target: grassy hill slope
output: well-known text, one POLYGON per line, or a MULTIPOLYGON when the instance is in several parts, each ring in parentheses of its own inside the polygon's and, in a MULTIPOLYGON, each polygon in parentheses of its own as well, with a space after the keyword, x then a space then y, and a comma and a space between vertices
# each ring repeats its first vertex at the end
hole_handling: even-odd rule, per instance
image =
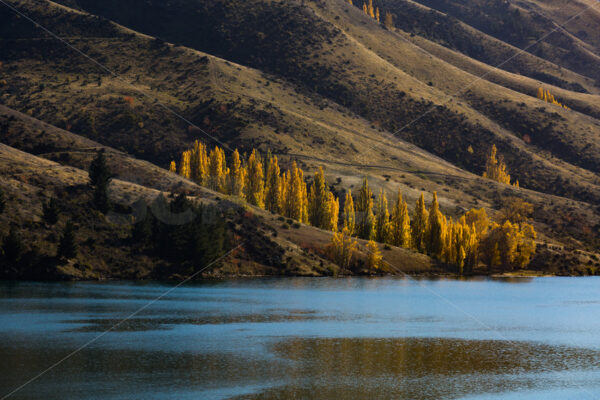
MULTIPOLYGON (((535 204, 535 224, 542 241, 566 245, 566 252, 597 249, 600 238, 600 197, 598 121, 598 96, 545 85, 576 111, 567 111, 534 98, 538 81, 514 73, 492 70, 490 66, 424 38, 384 28, 344 1, 295 3, 205 1, 164 3, 147 0, 138 0, 124 10, 121 3, 77 1, 78 5, 170 42, 141 34, 98 17, 49 2, 24 1, 17 5, 27 14, 118 74, 113 76, 21 18, 2 13, 0 49, 2 54, 0 99, 11 108, 0 108, 0 140, 16 148, 81 169, 86 167, 98 145, 118 148, 109 152, 119 179, 153 189, 201 194, 202 189, 149 163, 164 167, 196 139, 248 151, 254 147, 277 154, 286 166, 296 158, 309 173, 322 164, 337 196, 358 185, 364 174, 376 188, 385 187, 389 193, 400 189, 412 204, 422 191, 438 191, 443 212, 455 217, 472 207, 484 207, 493 215, 510 195, 521 197, 535 204), (485 152, 495 142, 523 187, 519 189, 480 178, 485 152), (133 11, 142 7, 146 10, 143 19, 133 11), (479 71, 490 74, 477 81, 479 71), (454 100, 448 98, 467 86, 454 100)), ((588 79, 566 71, 566 80, 593 89, 588 79)), ((472 40, 498 41, 461 24, 472 40)), ((304 229, 287 231, 305 241, 304 229)), ((527 65, 533 65, 533 56, 526 56, 527 65)))
MULTIPOLYGON (((118 2, 78 2, 90 9, 145 32, 281 76, 295 85, 308 96, 325 97, 379 126, 461 167, 481 174, 484 155, 491 142, 498 142, 511 169, 523 185, 538 190, 565 195, 576 193, 577 198, 588 201, 597 200, 596 189, 579 187, 556 193, 557 185, 548 178, 563 175, 565 167, 542 161, 537 153, 546 158, 558 158, 570 164, 597 172, 600 164, 600 149, 596 133, 599 124, 595 119, 583 118, 576 112, 565 112, 558 107, 546 106, 535 98, 535 88, 526 97, 479 79, 462 97, 466 102, 447 101, 450 96, 477 78, 436 57, 424 56, 422 50, 385 30, 355 7, 341 1, 307 3, 303 6, 295 3, 274 3, 257 0, 235 4, 228 2, 179 2, 168 7, 151 0, 137 0, 134 7, 123 9, 118 2), (263 32, 263 20, 275 21, 268 31, 263 32), (133 11, 140 8, 147 10, 143 18, 133 11), (467 153, 469 146, 475 149, 475 153, 467 153)), ((598 96, 589 96, 583 111, 596 112, 598 96)), ((571 176, 590 174, 574 169, 571 176)), ((566 178, 568 185, 577 180, 566 178)))
MULTIPOLYGON (((8 135, 9 140, 22 146, 37 137, 37 144, 32 151, 51 150, 40 154, 44 159, 0 143, 0 186, 8 199, 6 211, 0 215, 3 227, 0 236, 6 236, 9 226, 16 223, 28 250, 48 260, 42 263, 44 270, 0 271, 3 277, 68 278, 77 279, 136 278, 167 278, 174 274, 161 259, 141 252, 131 242, 130 236, 137 202, 142 201, 150 205, 161 192, 169 197, 177 193, 186 193, 193 200, 225 210, 231 227, 242 247, 217 268, 209 269, 203 276, 288 274, 295 275, 326 275, 345 273, 322 257, 322 251, 329 242, 332 233, 304 225, 282 228, 284 223, 276 216, 257 208, 237 203, 220 194, 199 186, 165 170, 69 132, 51 126, 3 107, 0 114, 20 133, 8 135), (116 207, 108 215, 102 215, 90 207, 91 192, 86 171, 97 149, 104 149, 110 170, 115 176, 110 187, 110 196, 116 207), (66 220, 72 220, 77 225, 77 240, 80 248, 78 257, 67 264, 56 264, 52 258, 55 253, 60 230, 66 220), (59 225, 49 226, 42 221, 42 204, 52 197, 58 198, 62 210, 59 225)), ((405 249, 391 248, 385 251, 389 262, 399 267, 384 269, 389 273, 416 273, 441 271, 428 257, 405 249)))

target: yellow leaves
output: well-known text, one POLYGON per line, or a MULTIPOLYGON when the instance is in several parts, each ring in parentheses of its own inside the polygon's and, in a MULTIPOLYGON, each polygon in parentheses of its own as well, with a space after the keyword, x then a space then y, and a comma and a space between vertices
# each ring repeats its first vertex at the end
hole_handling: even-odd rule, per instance
POLYGON ((403 200, 401 191, 398 191, 397 198, 392 211, 389 234, 389 240, 390 244, 401 247, 410 247, 411 243, 411 235, 410 220, 407 203, 403 200))
POLYGON ((544 90, 541 86, 538 90, 537 94, 537 98, 544 101, 564 108, 565 109, 570 110, 570 108, 557 101, 553 95, 551 94, 549 90, 544 90))
POLYGON ((364 239, 372 239, 374 236, 375 220, 373 212, 373 193, 369 187, 367 178, 365 177, 363 181, 363 185, 359 191, 357 201, 355 205, 356 207, 356 228, 358 236, 364 239))
POLYGON ((387 198, 384 190, 381 188, 376 207, 375 238, 377 241, 383 243, 388 241, 389 231, 389 215, 387 198))
POLYGON ((368 14, 371 18, 375 18, 375 16, 373 4, 372 0, 369 0, 369 4, 367 8, 368 14))
POLYGON ((351 238, 348 230, 345 227, 342 231, 333 235, 330 243, 327 248, 327 252, 330 259, 343 269, 348 269, 351 264, 353 256, 357 246, 357 242, 351 238))
POLYGON ((179 175, 187 179, 189 179, 191 174, 190 163, 191 155, 191 151, 188 150, 183 152, 181 158, 179 170, 179 175))
POLYGON ((517 268, 524 268, 529 262, 536 249, 535 241, 536 233, 532 225, 525 223, 513 223, 507 220, 502 225, 498 224, 492 224, 489 234, 481 241, 481 254, 483 261, 487 264, 490 269, 501 267, 505 270, 509 270, 517 268))
MULTIPOLYGON (((457 266, 460 274, 471 272, 473 267, 477 265, 478 261, 478 255, 479 241, 475 225, 469 225, 464 215, 457 221, 451 220, 444 224, 444 228, 442 258, 445 262, 457 266)), ((488 230, 486 225, 485 230, 488 230)))
POLYGON ((325 226, 328 225, 327 216, 328 194, 324 175, 323 168, 319 167, 314 177, 310 190, 308 198, 309 204, 309 222, 313 225, 325 229, 325 226))
POLYGON ((353 199, 351 194, 351 190, 347 190, 344 203, 344 211, 343 218, 344 220, 343 225, 350 235, 353 235, 355 231, 356 221, 354 205, 353 199))
POLYGON ((284 216, 295 219, 301 222, 308 222, 308 204, 306 184, 303 178, 303 172, 294 161, 290 170, 286 171, 283 182, 282 211, 284 216))
POLYGON ((203 182, 205 178, 208 174, 208 157, 206 153, 206 148, 202 142, 196 140, 192 149, 190 165, 191 169, 191 179, 197 182, 203 182))
MULTIPOLYGON (((349 268, 356 243, 350 238, 354 234, 369 241, 367 248, 369 252, 367 264, 371 271, 377 269, 382 261, 376 241, 403 247, 411 247, 456 267, 460 273, 469 273, 479 264, 480 259, 491 268, 522 268, 526 266, 535 252, 536 231, 527 221, 533 210, 532 205, 518 198, 507 198, 499 214, 501 224, 491 223, 484 209, 471 210, 457 220, 447 219, 441 211, 436 192, 428 210, 422 193, 417 201, 411 222, 407 205, 399 190, 390 215, 385 190, 380 190, 374 214, 373 209, 373 194, 365 177, 355 200, 350 190, 345 193, 343 216, 343 230, 333 236, 328 248, 329 257, 343 268, 349 268)), ((178 166, 173 160, 168 169, 222 193, 245 198, 250 203, 275 213, 334 232, 338 230, 340 201, 329 188, 322 168, 317 169, 311 184, 309 197, 302 169, 294 161, 290 169, 281 172, 277 157, 268 155, 266 161, 267 169, 265 177, 263 160, 255 148, 244 163, 237 150, 232 152, 228 169, 224 150, 216 146, 208 154, 205 145, 196 140, 192 149, 183 152, 178 166)), ((497 149, 493 145, 487 161, 485 176, 508 183, 511 179, 502 160, 497 160, 497 149)))
POLYGON ((537 234, 534 229, 532 225, 526 223, 521 225, 521 240, 518 246, 518 253, 516 258, 517 266, 523 268, 528 265, 532 257, 535 253, 536 249, 536 245, 535 240, 537 238, 537 234))
POLYGON ((265 200, 265 209, 274 213, 278 213, 281 211, 280 206, 282 199, 282 179, 280 176, 280 170, 277 157, 273 156, 269 162, 266 179, 265 200))
POLYGON ((429 210, 427 224, 425 240, 425 246, 428 254, 434 257, 438 257, 441 256, 443 249, 443 238, 445 231, 445 227, 446 223, 445 218, 439 210, 439 206, 436 191, 433 194, 433 200, 429 210))
MULTIPOLYGON (((368 6, 367 4, 363 2, 363 4, 362 8, 364 13, 370 17, 377 20, 377 22, 380 22, 380 11, 378 7, 376 9, 373 5, 373 0, 369 0, 368 6)), ((393 26, 393 22, 391 20, 391 14, 387 13, 386 14, 386 22, 390 22, 390 26, 388 26, 388 28, 392 26, 393 26), (389 14, 389 21, 387 21, 388 17, 389 14)), ((352 4, 352 0, 348 0, 349 3, 352 4)))
POLYGON ((378 270, 381 266, 382 262, 382 257, 379 248, 378 244, 373 240, 369 240, 366 246, 367 252, 367 268, 370 272, 374 270, 378 270))
POLYGON ((225 192, 226 172, 227 171, 226 164, 225 155, 223 150, 217 146, 209 153, 208 159, 208 175, 209 177, 207 181, 208 187, 214 190, 225 192))
POLYGON ((498 160, 496 157, 497 153, 497 149, 494 143, 491 149, 486 162, 486 168, 482 176, 485 178, 491 179, 496 181, 502 183, 509 185, 510 183, 510 175, 507 170, 506 165, 503 161, 501 157, 498 160))
POLYGON ((425 207, 424 196, 422 192, 421 195, 416 204, 411 225, 412 239, 413 243, 413 247, 420 252, 425 252, 425 237, 427 229, 428 217, 428 212, 425 207))
POLYGON ((338 199, 328 189, 322 167, 319 167, 312 182, 308 198, 308 219, 311 225, 336 232, 338 227, 339 203, 338 199))
POLYGON ((476 209, 470 209, 465 215, 465 223, 469 226, 473 226, 476 234, 478 238, 482 238, 483 236, 487 234, 490 223, 489 217, 487 215, 486 210, 482 208, 478 210, 476 209))
POLYGON ((227 179, 227 194, 238 197, 244 198, 244 191, 246 180, 246 169, 242 165, 239 154, 237 149, 232 153, 231 165, 227 179))
POLYGON ((339 199, 334 196, 330 191, 328 194, 328 219, 329 217, 328 225, 326 229, 328 229, 336 233, 338 229, 339 209, 339 199))
POLYGON ((247 161, 247 182, 245 195, 248 202, 259 207, 264 208, 264 178, 263 165, 255 148, 253 150, 247 161))

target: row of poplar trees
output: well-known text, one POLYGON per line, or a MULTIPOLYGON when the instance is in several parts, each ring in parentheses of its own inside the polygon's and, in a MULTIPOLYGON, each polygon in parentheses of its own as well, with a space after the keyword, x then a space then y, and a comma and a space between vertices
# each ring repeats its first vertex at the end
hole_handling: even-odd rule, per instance
MULTIPOLYGON (((294 162, 291 168, 282 173, 276 156, 269 156, 264 160, 255 149, 243 162, 237 149, 233 152, 228 166, 223 149, 217 146, 209 152, 202 142, 196 140, 193 149, 183 152, 178 167, 173 160, 170 166, 171 171, 216 191, 241 198, 254 205, 303 223, 310 223, 321 228, 333 230, 333 226, 338 217, 338 200, 330 193, 326 194, 316 180, 308 192, 302 169, 294 162)), ((326 183, 322 177, 323 186, 326 183)))
MULTIPOLYGON (((363 2, 362 9, 365 14, 374 19, 380 22, 380 11, 378 7, 373 7, 373 0, 369 0, 368 4, 363 2)), ((393 28, 394 24, 393 23, 393 18, 391 13, 385 11, 384 25, 389 29, 393 28)), ((351 5, 353 5, 353 0, 346 0, 351 5)))
POLYGON ((546 90, 541 87, 538 90, 537 94, 537 98, 544 101, 564 108, 565 109, 570 110, 570 108, 556 100, 553 94, 551 94, 549 90, 546 90))
MULTIPOLYGON (((291 168, 285 171, 281 170, 276 156, 268 155, 264 160, 255 149, 243 162, 238 151, 233 152, 228 166, 224 151, 217 146, 209 151, 202 142, 196 141, 192 149, 183 152, 179 166, 173 161, 170 166, 171 171, 222 193, 242 198, 254 205, 310 225, 335 232, 342 226, 342 230, 336 237, 338 242, 345 243, 353 236, 400 247, 411 248, 457 267, 461 273, 468 273, 482 261, 491 268, 513 269, 526 266, 535 250, 535 232, 532 226, 523 221, 513 223, 507 219, 491 223, 484 209, 471 210, 457 220, 447 217, 440 211, 437 194, 433 192, 433 200, 427 209, 423 193, 417 201, 411 218, 406 201, 399 190, 390 211, 386 194, 384 190, 375 198, 366 177, 355 198, 349 189, 345 195, 340 224, 340 200, 329 190, 322 167, 317 170, 309 188, 304 179, 304 172, 293 162, 291 168)), ((346 253, 343 264, 351 262, 346 253)))

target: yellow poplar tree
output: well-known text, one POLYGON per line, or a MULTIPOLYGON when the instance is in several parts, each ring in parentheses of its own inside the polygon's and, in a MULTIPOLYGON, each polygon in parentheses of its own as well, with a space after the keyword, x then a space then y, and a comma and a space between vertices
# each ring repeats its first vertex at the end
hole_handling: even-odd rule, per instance
POLYGON ((444 245, 442 255, 442 260, 449 264, 453 262, 453 256, 454 234, 455 224, 451 217, 447 222, 444 237, 444 245))
POLYGON ((535 239, 537 238, 537 234, 534 229, 533 226, 527 223, 523 223, 520 228, 521 232, 521 239, 518 245, 516 261, 517 267, 522 268, 526 267, 529 263, 536 250, 536 246, 535 239))
POLYGON ((488 231, 490 225, 490 221, 484 208, 479 209, 471 209, 465 214, 465 218, 466 224, 470 226, 474 225, 475 229, 478 239, 480 239, 486 235, 488 231))
POLYGON ((189 179, 191 176, 190 159, 191 161, 191 151, 187 150, 182 153, 181 160, 179 166, 179 175, 185 178, 189 179))
POLYGON ((501 225, 494 223, 488 234, 482 243, 482 249, 481 253, 483 261, 491 268, 500 266, 505 270, 511 270, 518 266, 519 246, 523 241, 523 233, 520 229, 518 224, 514 224, 509 221, 506 221, 501 225))
POLYGON ((176 165, 175 161, 171 161, 169 167, 169 171, 175 173, 176 173, 176 165))
POLYGON ((371 18, 375 18, 374 9, 372 0, 369 0, 368 10, 368 14, 371 18))
POLYGON ((443 248, 444 240, 443 235, 445 231, 445 224, 444 217, 440 211, 436 192, 433 193, 433 199, 428 214, 427 233, 426 231, 425 246, 428 254, 435 257, 441 256, 443 248))
POLYGON ((344 227, 342 231, 333 235, 330 243, 327 249, 330 259, 343 269, 347 269, 350 267, 353 255, 357 246, 357 242, 352 239, 347 229, 344 227))
POLYGON ((378 22, 380 22, 380 12, 378 7, 376 8, 375 17, 378 22))
POLYGON ((375 219, 373 212, 373 193, 369 187, 367 178, 365 176, 361 189, 359 190, 357 200, 355 205, 356 213, 356 229, 359 237, 365 239, 371 239, 374 237, 375 219))
POLYGON ((398 195, 392 211, 389 240, 391 244, 401 247, 410 247, 411 243, 411 238, 410 219, 406 202, 402 199, 402 193, 398 190, 398 195))
POLYGON ((245 193, 247 201, 252 204, 262 208, 264 207, 264 178, 263 165, 255 148, 248 158, 247 165, 247 174, 246 191, 245 193))
POLYGON ((283 210, 286 217, 295 219, 301 222, 307 222, 308 218, 307 206, 308 200, 307 201, 306 185, 303 179, 303 174, 302 170, 298 168, 296 163, 294 160, 291 170, 286 171, 285 178, 285 185, 284 206, 283 210))
POLYGON ((298 178, 298 184, 300 185, 301 201, 301 217, 300 222, 308 222, 308 207, 307 186, 305 180, 304 182, 303 169, 297 168, 299 180, 298 178))
POLYGON ((206 149, 205 145, 201 141, 196 140, 192 149, 191 160, 190 159, 191 169, 191 176, 193 180, 197 182, 204 182, 208 173, 208 161, 206 149))
POLYGON ((333 193, 328 192, 328 224, 325 228, 334 232, 337 232, 338 228, 339 210, 339 199, 335 197, 333 193))
POLYGON ((239 197, 244 198, 244 191, 246 175, 246 171, 241 162, 239 153, 237 149, 232 154, 230 170, 227 179, 227 184, 228 194, 239 197))
POLYGON ((209 155, 208 166, 208 173, 207 186, 211 189, 219 191, 225 191, 226 177, 227 171, 226 166, 225 155, 223 150, 216 145, 215 148, 211 151, 209 155))
POLYGON ((450 242, 452 247, 451 252, 451 257, 444 259, 449 263, 456 265, 461 275, 466 272, 470 273, 478 261, 477 253, 478 251, 478 243, 476 231, 474 224, 471 226, 467 225, 465 216, 462 216, 457 223, 452 222, 452 228, 449 232, 451 236, 450 242))
POLYGON ((328 229, 331 220, 329 210, 329 191, 327 187, 324 175, 323 168, 319 167, 315 175, 309 191, 308 200, 309 202, 308 207, 309 221, 311 225, 324 229, 328 229))
POLYGON ((363 3, 363 12, 368 15, 368 9, 366 3, 363 3))
POLYGON ((369 240, 366 246, 367 250, 367 268, 369 272, 371 272, 380 268, 382 261, 382 257, 380 252, 379 247, 375 241, 369 240))
POLYGON ((279 207, 279 211, 282 215, 287 216, 290 214, 290 207, 291 207, 289 198, 291 191, 290 184, 291 186, 291 173, 288 168, 281 176, 281 193, 279 207))
POLYGON ((476 228, 474 224, 470 226, 466 225, 464 230, 465 234, 463 238, 463 245, 466 250, 466 256, 464 266, 464 270, 460 272, 471 273, 474 267, 476 267, 479 262, 479 239, 476 228))
POLYGON ((350 236, 354 234, 356 220, 355 213, 354 204, 351 192, 349 189, 346 193, 344 204, 343 218, 344 220, 344 228, 348 230, 350 236))
POLYGON ((420 252, 425 252, 426 249, 425 244, 425 238, 427 230, 428 216, 428 212, 425 207, 424 196, 422 192, 420 197, 417 201, 413 216, 411 223, 411 231, 412 235, 413 247, 420 252))
POLYGON ((499 160, 496 158, 497 154, 497 149, 494 143, 491 149, 486 162, 486 168, 483 174, 483 177, 494 180, 498 182, 506 184, 510 184, 510 175, 507 171, 506 165, 501 159, 499 160))
POLYGON ((389 216, 388 203, 386 195, 383 187, 380 191, 379 196, 377 200, 376 211, 375 236, 376 240, 381 243, 385 243, 388 241, 389 229, 389 216))
POLYGON ((270 160, 266 178, 265 199, 265 208, 274 213, 280 213, 281 211, 280 204, 281 206, 282 188, 282 180, 280 174, 280 168, 278 164, 278 160, 276 156, 273 156, 270 160))

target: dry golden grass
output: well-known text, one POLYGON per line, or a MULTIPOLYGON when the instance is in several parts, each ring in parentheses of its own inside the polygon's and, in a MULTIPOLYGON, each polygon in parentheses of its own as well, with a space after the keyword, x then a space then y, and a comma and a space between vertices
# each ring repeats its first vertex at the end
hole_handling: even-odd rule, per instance
MULTIPOLYGON (((154 194, 154 190, 184 192, 210 199, 221 196, 166 172, 163 168, 195 139, 205 139, 210 146, 216 144, 203 133, 155 104, 159 100, 231 148, 272 150, 284 166, 298 159, 308 173, 323 164, 329 181, 340 196, 345 189, 356 188, 363 176, 368 176, 375 190, 384 186, 390 198, 400 189, 412 205, 423 190, 427 199, 437 190, 444 212, 455 218, 471 207, 485 207, 493 216, 504 196, 517 195, 536 205, 535 225, 544 240, 590 250, 600 243, 600 211, 594 205, 600 198, 600 176, 589 164, 600 160, 599 122, 600 96, 589 78, 565 69, 563 79, 580 84, 594 94, 582 94, 544 84, 556 97, 579 112, 563 110, 534 98, 540 81, 497 69, 418 36, 385 30, 357 9, 340 0, 322 2, 307 2, 300 12, 308 20, 340 32, 329 41, 307 49, 301 61, 306 68, 328 68, 331 73, 311 87, 280 71, 253 68, 190 48, 156 42, 154 38, 108 22, 99 23, 101 34, 86 31, 85 24, 57 24, 89 18, 86 14, 52 3, 21 2, 24 9, 65 34, 71 43, 118 72, 122 79, 112 78, 56 41, 31 35, 0 41, 5 55, 0 73, 8 85, 0 89, 0 123, 7 126, 1 141, 19 149, 84 170, 101 144, 109 145, 108 159, 119 181, 119 199, 129 203, 142 193, 154 194), (494 141, 501 145, 512 172, 526 188, 516 189, 477 177, 482 157, 494 141), (442 106, 421 124, 409 127, 395 137, 394 132, 436 105, 442 106), (532 144, 524 140, 529 125, 513 125, 514 120, 544 126, 532 144), (348 102, 334 90, 322 88, 336 83, 348 93, 348 102), (558 176, 566 191, 553 183, 558 176), (127 95, 133 97, 133 104, 123 101, 127 95)), ((305 227, 281 233, 290 236, 295 257, 304 257, 301 243, 313 234, 322 247, 330 234, 305 227)), ((55 165, 48 177, 76 184, 84 175, 55 165)), ((400 261, 413 259, 403 250, 385 251, 400 261)), ((540 60, 541 72, 556 72, 557 65, 540 60)), ((493 44, 499 41, 471 28, 472 33, 493 44)), ((539 60, 531 55, 523 55, 530 68, 539 60)), ((27 160, 29 174, 38 161, 27 160)), ((313 268, 295 273, 314 274, 313 268)), ((417 257, 415 271, 423 266, 417 257)))

